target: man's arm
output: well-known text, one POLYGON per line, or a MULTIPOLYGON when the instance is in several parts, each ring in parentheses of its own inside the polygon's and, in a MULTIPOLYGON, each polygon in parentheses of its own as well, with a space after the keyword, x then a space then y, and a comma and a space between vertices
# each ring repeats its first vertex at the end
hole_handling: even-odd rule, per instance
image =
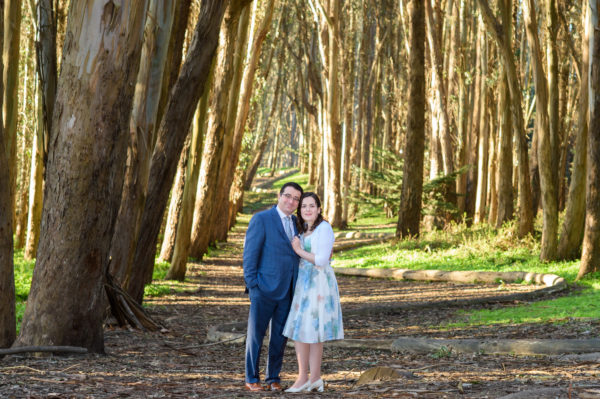
POLYGON ((244 244, 243 259, 244 278, 247 289, 255 288, 258 284, 257 276, 258 270, 258 265, 262 250, 265 237, 265 230, 262 218, 256 215, 251 218, 247 231, 244 244))

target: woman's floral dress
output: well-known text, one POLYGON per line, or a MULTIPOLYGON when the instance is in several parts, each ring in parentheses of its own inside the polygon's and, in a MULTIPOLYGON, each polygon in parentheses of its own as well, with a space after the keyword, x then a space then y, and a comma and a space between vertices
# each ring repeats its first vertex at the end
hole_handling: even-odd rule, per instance
MULTIPOLYGON (((293 299, 287 321, 283 331, 283 335, 295 341, 306 343, 316 343, 331 340, 338 340, 344 338, 341 308, 337 283, 333 269, 329 263, 323 267, 316 266, 304 259, 300 259, 299 272, 293 299)), ((311 252, 311 240, 317 235, 314 233, 307 237, 301 236, 303 247, 307 252, 311 252)))

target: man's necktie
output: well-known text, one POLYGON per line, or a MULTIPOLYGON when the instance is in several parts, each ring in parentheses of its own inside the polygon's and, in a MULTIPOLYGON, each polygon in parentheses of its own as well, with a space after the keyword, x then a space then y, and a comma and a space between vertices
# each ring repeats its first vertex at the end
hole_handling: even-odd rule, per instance
POLYGON ((284 227, 286 234, 288 237, 291 242, 292 240, 294 235, 293 230, 291 216, 286 216, 284 219, 284 227))

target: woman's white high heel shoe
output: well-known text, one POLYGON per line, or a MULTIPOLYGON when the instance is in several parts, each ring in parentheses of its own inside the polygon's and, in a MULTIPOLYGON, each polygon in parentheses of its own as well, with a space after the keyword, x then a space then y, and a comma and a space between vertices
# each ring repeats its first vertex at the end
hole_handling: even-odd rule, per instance
POLYGON ((315 390, 319 392, 323 392, 324 390, 324 383, 322 379, 320 379, 312 383, 310 383, 310 385, 307 389, 308 392, 315 390))
POLYGON ((301 386, 297 388, 295 388, 291 387, 285 390, 285 392, 290 393, 297 393, 302 392, 309 391, 309 387, 311 386, 310 378, 306 383, 301 386))

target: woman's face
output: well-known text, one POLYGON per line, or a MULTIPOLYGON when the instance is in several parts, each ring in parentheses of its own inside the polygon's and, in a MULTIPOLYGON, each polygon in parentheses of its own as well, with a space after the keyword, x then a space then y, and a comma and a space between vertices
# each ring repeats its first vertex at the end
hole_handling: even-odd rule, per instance
POLYGON ((320 209, 317 205, 314 198, 310 197, 307 197, 303 199, 301 207, 301 215, 305 222, 312 224, 316 219, 320 211, 320 209))

